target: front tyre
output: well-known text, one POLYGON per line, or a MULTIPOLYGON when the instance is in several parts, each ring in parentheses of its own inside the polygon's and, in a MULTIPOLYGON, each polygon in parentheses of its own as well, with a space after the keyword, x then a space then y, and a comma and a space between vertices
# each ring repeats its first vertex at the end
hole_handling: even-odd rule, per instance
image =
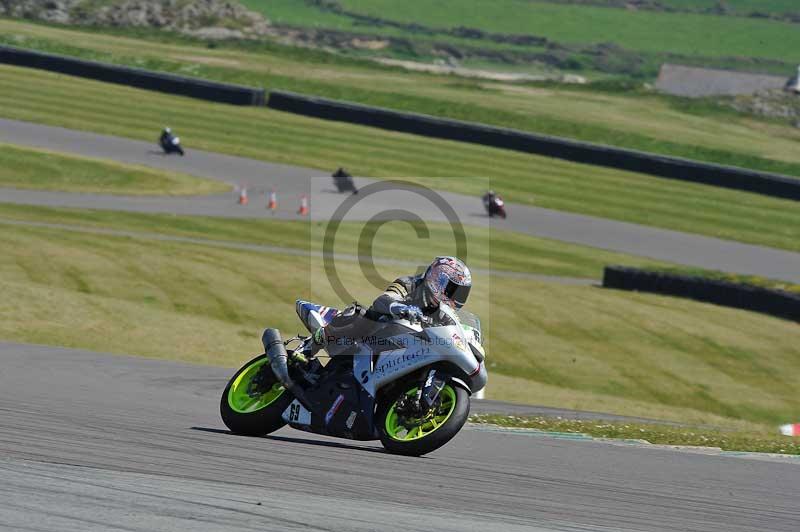
POLYGON ((265 353, 246 363, 232 378, 227 385, 221 397, 220 411, 223 422, 234 433, 253 436, 261 436, 272 432, 280 428, 285 424, 282 414, 292 401, 292 397, 278 381, 271 369, 265 353))
POLYGON ((468 392, 448 382, 440 393, 436 406, 429 412, 421 416, 403 412, 400 404, 402 398, 415 396, 418 390, 416 386, 382 397, 378 406, 376 419, 382 444, 390 452, 403 455, 418 456, 434 451, 448 442, 458 433, 467 420, 470 408, 468 392))

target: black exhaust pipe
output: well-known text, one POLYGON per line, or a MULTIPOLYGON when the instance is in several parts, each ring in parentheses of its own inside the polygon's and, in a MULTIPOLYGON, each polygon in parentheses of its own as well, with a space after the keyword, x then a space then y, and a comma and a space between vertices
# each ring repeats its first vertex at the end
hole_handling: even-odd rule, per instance
POLYGON ((291 378, 288 371, 288 354, 286 350, 279 331, 276 329, 267 328, 263 333, 262 340, 267 356, 270 362, 270 366, 277 379, 281 382, 288 391, 293 394, 304 407, 311 412, 315 412, 310 402, 306 397, 304 392, 291 378))

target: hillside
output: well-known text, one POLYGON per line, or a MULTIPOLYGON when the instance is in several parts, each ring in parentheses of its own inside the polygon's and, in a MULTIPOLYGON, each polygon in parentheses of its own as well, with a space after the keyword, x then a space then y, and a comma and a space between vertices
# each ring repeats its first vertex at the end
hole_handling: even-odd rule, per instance
POLYGON ((278 26, 286 26, 305 31, 304 39, 321 45, 334 46, 356 54, 387 55, 419 60, 437 59, 468 66, 521 69, 544 73, 560 70, 586 74, 592 77, 614 75, 645 79, 655 76, 659 65, 665 61, 789 75, 800 61, 800 50, 795 46, 800 12, 796 3, 788 0, 724 0, 573 0, 569 1, 515 0, 418 0, 400 3, 389 0, 241 0, 250 9, 264 13, 278 26), (361 45, 367 37, 379 38, 368 47, 361 45))
POLYGON ((1 0, 0 14, 62 24, 125 28, 156 28, 208 38, 270 38, 289 44, 317 47, 354 56, 437 64, 448 69, 469 69, 484 74, 494 71, 513 72, 517 79, 561 79, 566 72, 594 79, 612 76, 645 80, 654 78, 662 62, 707 66, 791 76, 800 60, 795 38, 800 22, 800 8, 792 0, 493 0, 417 0, 401 3, 390 0, 183 0, 133 2, 128 0, 1 0))

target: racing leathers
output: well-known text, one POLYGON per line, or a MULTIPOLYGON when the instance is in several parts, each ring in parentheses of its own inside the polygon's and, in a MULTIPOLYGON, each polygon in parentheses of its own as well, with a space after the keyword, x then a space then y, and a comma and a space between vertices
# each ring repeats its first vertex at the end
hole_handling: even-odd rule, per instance
POLYGON ((427 291, 424 287, 424 275, 413 275, 399 278, 392 282, 381 295, 377 297, 368 309, 356 304, 351 305, 335 315, 327 325, 314 332, 312 352, 325 348, 331 356, 335 356, 347 350, 354 342, 341 340, 343 339, 357 339, 367 337, 382 325, 379 319, 383 316, 407 319, 412 322, 420 322, 424 317, 440 322, 439 303, 432 302, 427 291))
POLYGON ((165 130, 161 133, 159 140, 159 142, 161 146, 165 146, 169 145, 174 137, 172 133, 165 130))

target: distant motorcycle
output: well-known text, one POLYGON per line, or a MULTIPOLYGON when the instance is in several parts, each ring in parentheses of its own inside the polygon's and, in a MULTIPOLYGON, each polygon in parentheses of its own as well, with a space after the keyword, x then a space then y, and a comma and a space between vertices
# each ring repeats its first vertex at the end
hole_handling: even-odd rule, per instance
POLYGON ((160 145, 165 154, 177 153, 182 156, 184 156, 184 151, 180 144, 180 138, 176 136, 170 135, 165 135, 163 133, 159 140, 160 145))
POLYGON ((352 175, 348 173, 345 169, 340 168, 332 174, 333 181, 339 193, 350 192, 354 194, 358 194, 358 191, 353 180, 352 175))
POLYGON ((505 220, 507 216, 504 201, 498 196, 490 197, 484 197, 484 205, 486 210, 489 217, 498 216, 505 220))
MULTIPOLYGON (((352 355, 339 354, 323 366, 306 348, 313 339, 299 336, 283 342, 277 329, 266 329, 262 337, 265 353, 248 362, 231 378, 221 397, 220 412, 225 424, 233 433, 258 436, 270 433, 287 424, 296 429, 324 435, 357 440, 380 440, 385 448, 393 453, 418 456, 439 448, 455 436, 465 423, 469 414, 471 393, 485 387, 487 376, 479 318, 462 310, 456 311, 442 303, 440 321, 426 320, 419 324, 387 317, 376 320, 376 331, 365 340, 353 342, 352 355), (286 349, 293 342, 299 343, 295 349, 286 349)), ((300 300, 296 305, 298 314, 309 332, 325 326, 338 310, 300 300)))

